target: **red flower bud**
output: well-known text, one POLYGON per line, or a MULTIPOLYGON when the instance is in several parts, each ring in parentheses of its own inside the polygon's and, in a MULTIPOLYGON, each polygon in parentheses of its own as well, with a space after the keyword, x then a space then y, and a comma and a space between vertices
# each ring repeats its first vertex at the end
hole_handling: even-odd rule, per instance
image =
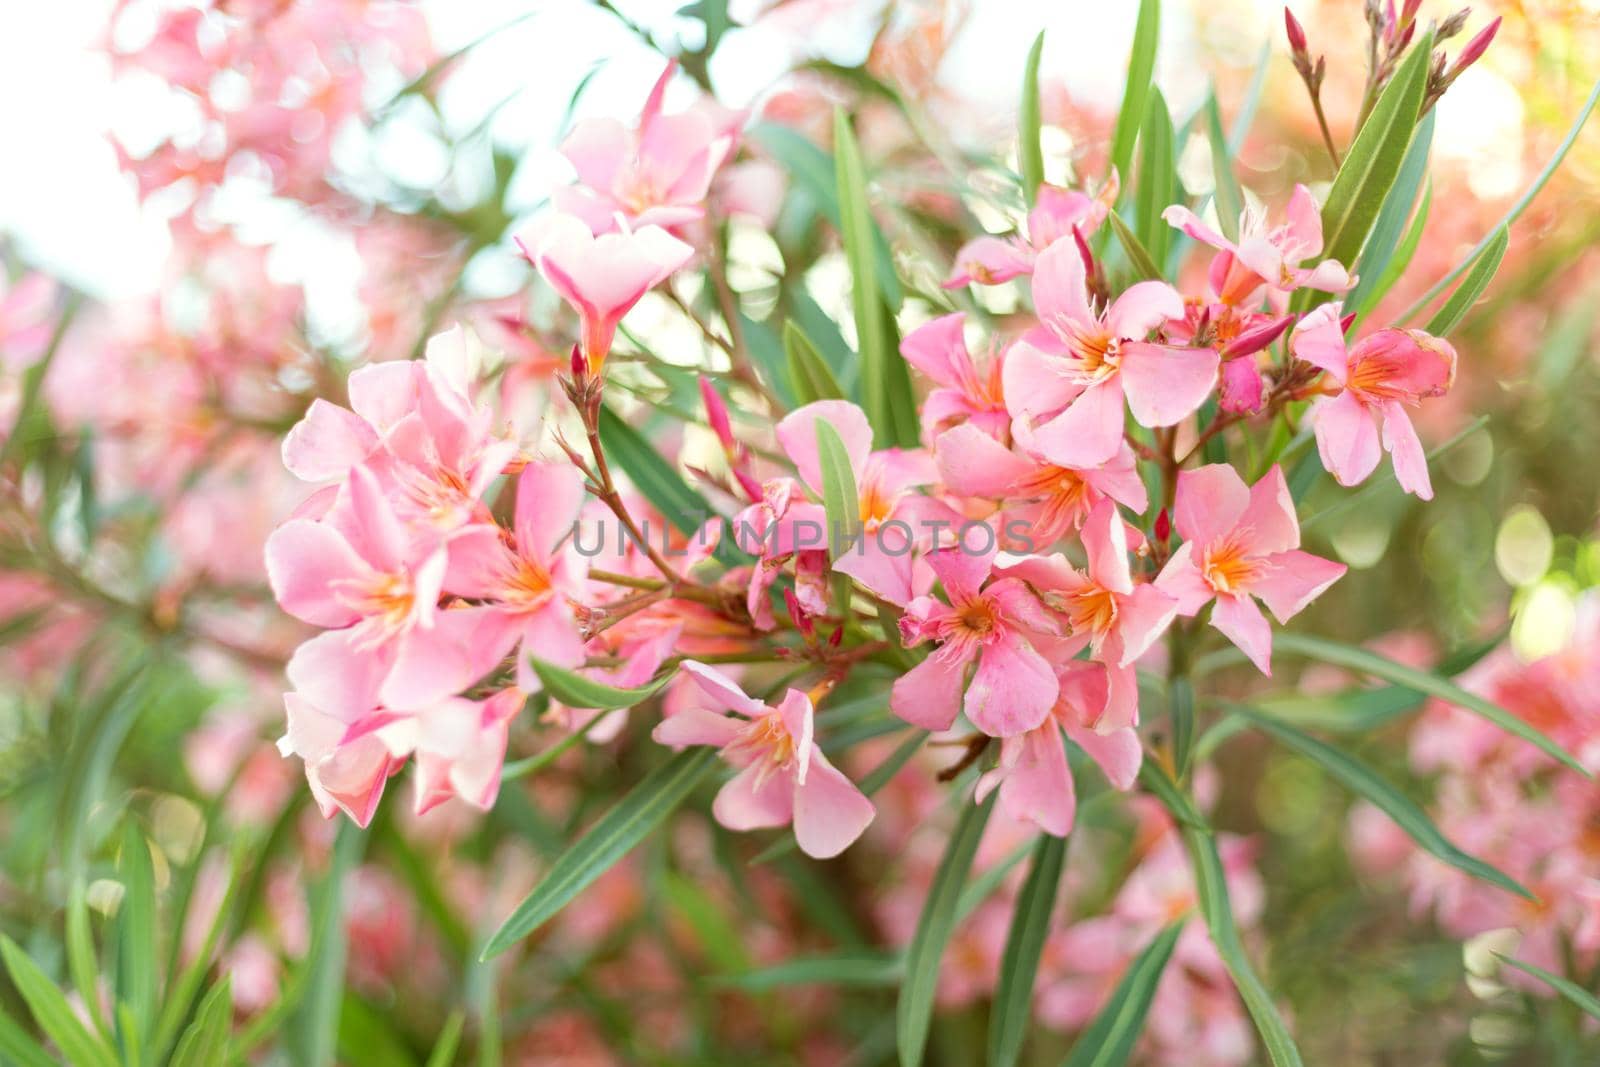
POLYGON ((1290 9, 1285 7, 1284 12, 1286 32, 1291 50, 1296 54, 1305 53, 1308 46, 1307 39, 1303 28, 1290 9))
POLYGON ((733 467, 733 474, 748 497, 753 503, 762 500, 764 496, 764 490, 760 482, 747 470, 742 465, 733 467))
POLYGON ((783 591, 784 600, 787 612, 801 634, 809 640, 815 635, 815 623, 799 602, 792 588, 786 586, 783 591))
POLYGON ((844 632, 844 627, 840 626, 833 631, 828 640, 828 645, 830 649, 837 649, 841 645, 844 632))
POLYGON ((588 363, 579 344, 573 344, 570 362, 571 372, 574 378, 582 378, 588 374, 588 363))
POLYGON ((1168 509, 1163 507, 1157 516, 1154 527, 1154 535, 1156 539, 1163 542, 1169 539, 1171 532, 1171 521, 1168 509))
POLYGON ((1496 17, 1492 22, 1471 39, 1458 56, 1450 71, 1449 77, 1453 79, 1485 53, 1495 36, 1502 21, 1501 17, 1496 17))
POLYGON ((732 453, 737 445, 731 427, 728 411, 725 402, 707 377, 702 376, 699 380, 699 386, 709 425, 716 434, 725 451, 732 453))
POLYGON ((1226 360, 1256 353, 1267 347, 1283 334, 1297 317, 1293 315, 1286 315, 1278 319, 1242 332, 1223 348, 1220 354, 1226 360))

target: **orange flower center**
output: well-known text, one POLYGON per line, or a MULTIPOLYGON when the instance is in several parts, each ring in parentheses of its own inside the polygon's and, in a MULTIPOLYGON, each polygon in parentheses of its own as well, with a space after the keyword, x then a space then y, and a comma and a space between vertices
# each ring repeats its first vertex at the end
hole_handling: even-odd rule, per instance
POLYGON ((1066 596, 1065 613, 1074 634, 1088 633, 1097 636, 1106 634, 1114 624, 1117 616, 1117 601, 1113 592, 1096 585, 1089 585, 1066 596))
POLYGON ((1266 564, 1259 558, 1247 555, 1239 535, 1232 535, 1205 551, 1202 566, 1202 573, 1209 585, 1219 593, 1236 593, 1253 584, 1262 574, 1266 564))

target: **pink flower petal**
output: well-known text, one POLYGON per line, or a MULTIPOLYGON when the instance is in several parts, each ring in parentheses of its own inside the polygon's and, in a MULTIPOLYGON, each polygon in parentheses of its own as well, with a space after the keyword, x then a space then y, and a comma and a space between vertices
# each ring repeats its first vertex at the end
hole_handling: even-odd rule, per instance
POLYGON ((1069 737, 1085 751, 1100 768, 1114 788, 1124 791, 1131 789, 1137 778, 1142 762, 1142 747, 1136 732, 1130 728, 1114 730, 1108 733, 1100 733, 1068 722, 1064 727, 1069 737))
POLYGON ((519 554, 549 566, 557 544, 571 533, 585 501, 584 477, 572 464, 564 462, 531 462, 523 469, 517 484, 514 528, 519 554))
POLYGON ((976 799, 981 802, 988 789, 998 784, 1000 805, 1009 817, 1019 822, 1030 822, 1052 836, 1064 837, 1070 832, 1075 821, 1076 796, 1060 728, 1051 720, 1035 730, 1003 740, 1001 765, 980 780, 976 799))
POLYGON ((375 580, 377 575, 355 552, 337 531, 321 523, 296 518, 285 523, 268 536, 264 553, 268 582, 279 605, 288 613, 306 622, 322 627, 340 627, 354 622, 359 616, 339 595, 339 582, 375 580))
POLYGON ((1186 541, 1173 554, 1154 581, 1155 587, 1174 599, 1177 603, 1177 613, 1186 617, 1194 616, 1216 594, 1203 575, 1194 557, 1194 549, 1196 542, 1186 541))
POLYGON ((1014 241, 992 236, 982 236, 967 242, 957 251, 950 276, 942 284, 942 288, 951 289, 971 284, 998 285, 1033 270, 1033 256, 1029 250, 1019 246, 1014 241))
POLYGON ((1093 509, 1083 526, 1081 535, 1087 558, 1087 569, 1090 578, 1101 587, 1114 593, 1127 594, 1134 589, 1127 556, 1127 535, 1125 526, 1113 502, 1103 501, 1093 509))
POLYGON ((1084 263, 1075 242, 1070 239, 1061 239, 1050 245, 1037 257, 1032 278, 1032 294, 1035 311, 1040 321, 1048 325, 1058 316, 1083 326, 1094 326, 1098 320, 1089 307, 1084 263))
POLYGON ((1286 623, 1346 572, 1347 566, 1298 550, 1275 554, 1269 558, 1272 569, 1249 587, 1249 593, 1260 598, 1280 623, 1286 623))
POLYGON ((1262 555, 1298 548, 1301 541, 1294 501, 1289 491, 1281 466, 1275 464, 1250 490, 1249 505, 1240 519, 1239 524, 1251 531, 1249 550, 1251 554, 1262 555))
POLYGON ((1425 453, 1407 412, 1400 402, 1391 400, 1382 405, 1382 426, 1383 445, 1391 453, 1397 480, 1403 489, 1423 500, 1431 500, 1433 495, 1425 453))
POLYGON ((1123 407, 1123 390, 1119 375, 1096 383, 1079 394, 1062 413, 1026 435, 1019 435, 1022 444, 1058 465, 1076 468, 1091 468, 1112 460, 1121 446, 1124 422, 1123 407))
POLYGON ((1242 596, 1218 596, 1213 609, 1211 623, 1242 651, 1263 674, 1271 676, 1271 626, 1250 597, 1242 596))
POLYGON ((793 821, 796 840, 801 851, 814 858, 825 859, 838 855, 857 839, 874 818, 875 810, 870 800, 813 745, 810 770, 804 782, 795 787, 793 795, 793 821))
POLYGON ((714 668, 690 659, 680 665, 683 672, 690 675, 701 692, 711 703, 711 707, 716 710, 733 710, 753 718, 765 714, 767 709, 763 703, 749 696, 728 676, 714 668))
POLYGON ((282 445, 283 464, 295 476, 307 481, 323 481, 344 476, 351 467, 364 461, 380 443, 370 424, 351 411, 317 397, 312 403, 305 415, 287 434, 282 445))
POLYGON ((703 707, 690 706, 666 717, 653 728, 651 735, 656 742, 676 750, 689 746, 702 745, 723 748, 736 739, 742 727, 738 721, 703 707))
POLYGON ((1178 602, 1154 585, 1141 583, 1123 598, 1118 607, 1117 631, 1121 639, 1121 656, 1118 666, 1129 666, 1150 647, 1165 631, 1177 613, 1178 602))
POLYGON ((1111 305, 1106 316, 1106 324, 1113 336, 1120 338, 1142 340, 1152 331, 1162 326, 1170 319, 1182 319, 1185 314, 1184 300, 1173 287, 1162 281, 1147 280, 1130 285, 1111 305))
POLYGON ((935 453, 942 482, 950 492, 963 496, 1001 498, 1013 494, 1018 482, 1038 469, 1039 464, 1011 451, 972 424, 964 424, 941 434, 935 443, 935 453))
POLYGON ((1173 205, 1166 208, 1162 214, 1163 220, 1199 242, 1221 250, 1233 250, 1234 244, 1221 234, 1204 223, 1189 208, 1179 205, 1173 205))
POLYGON ((1129 407, 1138 423, 1148 427, 1172 426, 1200 408, 1216 385, 1220 361, 1215 351, 1135 342, 1123 344, 1120 376, 1129 407))
POLYGON ((793 817, 795 789, 792 777, 782 773, 764 774, 765 769, 761 761, 748 766, 722 787, 713 803, 713 814, 719 823, 731 830, 742 831, 787 825, 793 817))
POLYGON ((1185 541, 1194 543, 1203 549, 1233 531, 1250 505, 1251 493, 1234 468, 1226 464, 1212 464, 1180 471, 1173 515, 1175 528, 1185 541))
POLYGON ((918 327, 903 338, 900 350, 907 362, 938 384, 957 388, 961 383, 960 368, 970 362, 963 334, 965 313, 955 313, 936 318, 918 327))
POLYGON ((992 736, 1009 737, 1032 729, 1046 719, 1057 698, 1058 684, 1054 673, 1043 657, 1018 635, 1009 633, 986 645, 979 655, 978 669, 966 694, 965 715, 979 730, 992 736))
POLYGON ((1381 458, 1380 438, 1377 423, 1372 412, 1348 390, 1329 400, 1318 401, 1311 412, 1320 457, 1323 465, 1342 486, 1356 486, 1372 473, 1381 458))
POLYGON ((777 426, 776 434, 780 445, 798 471, 804 483, 820 498, 823 488, 815 425, 818 420, 826 421, 838 434, 849 458, 852 471, 859 475, 871 451, 872 429, 864 412, 855 404, 841 400, 822 400, 806 405, 785 417, 777 426))
POLYGON ((1320 306, 1302 318, 1291 337, 1290 346, 1294 356, 1327 372, 1341 386, 1348 380, 1350 358, 1341 321, 1342 305, 1336 301, 1320 306))
POLYGON ((960 709, 967 666, 971 661, 974 653, 956 646, 946 646, 938 649, 894 682, 891 690, 890 709, 898 716, 913 725, 935 732, 949 729, 960 709))

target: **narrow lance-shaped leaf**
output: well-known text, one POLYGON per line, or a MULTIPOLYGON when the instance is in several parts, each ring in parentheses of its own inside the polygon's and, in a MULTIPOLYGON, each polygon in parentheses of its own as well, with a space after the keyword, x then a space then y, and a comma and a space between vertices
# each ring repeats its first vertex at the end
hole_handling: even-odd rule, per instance
POLYGON ((614 710, 630 708, 648 699, 665 686, 672 677, 670 673, 641 687, 631 688, 613 687, 533 657, 529 663, 550 697, 572 708, 602 710, 614 710))
POLYGON ((1398 663, 1370 651, 1303 634, 1286 632, 1274 635, 1276 649, 1374 676, 1434 696, 1479 715, 1504 730, 1534 745, 1551 757, 1587 777, 1592 777, 1582 765, 1546 735, 1501 707, 1445 678, 1398 663))
POLYGON ((1507 250, 1509 241, 1508 230, 1503 225, 1493 236, 1492 240, 1479 254, 1457 289, 1429 321, 1424 329, 1437 337, 1447 334, 1456 326, 1480 297, 1496 273, 1507 250))
POLYGON ((1213 942, 1252 1018, 1272 1063, 1277 1067, 1303 1067, 1301 1056, 1277 1009, 1272 996, 1260 980, 1246 954, 1233 916, 1223 866, 1211 833, 1192 827, 1183 827, 1182 834, 1189 851, 1201 907, 1213 942))
POLYGON ((40 1029, 60 1050, 75 1067, 116 1067, 118 1061, 111 1049, 80 1022, 64 995, 27 954, 10 938, 0 933, 0 953, 13 984, 27 1005, 40 1029))
POLYGON ((1104 1006, 1079 1037, 1063 1067, 1124 1067, 1141 1033, 1158 985, 1184 925, 1180 920, 1165 927, 1133 961, 1104 1006))
POLYGON ((1011 1067, 1016 1063, 1032 1020, 1032 996, 1039 963, 1049 931, 1067 849, 1067 838, 1043 834, 1034 847, 1032 868, 1017 900, 1002 960, 988 1031, 988 1061, 991 1067, 1011 1067))
POLYGON ((1495 232, 1502 228, 1508 228, 1519 218, 1562 163, 1600 100, 1600 81, 1597 81, 1557 150, 1529 187, 1504 215, 1493 231, 1485 235, 1461 263, 1420 297, 1396 319, 1396 324, 1403 324, 1425 307, 1468 267, 1494 238, 1495 232))
POLYGON ((1035 204, 1039 187, 1044 180, 1044 166, 1041 136, 1041 114, 1039 80, 1039 71, 1045 32, 1040 30, 1033 43, 1025 65, 1019 109, 1019 132, 1018 153, 1025 200, 1030 208, 1035 204))
POLYGON ((852 279, 851 292, 860 358, 863 406, 879 445, 915 446, 915 426, 908 440, 904 432, 907 420, 913 421, 914 399, 910 393, 909 372, 896 346, 890 346, 892 316, 885 304, 874 269, 873 253, 876 230, 867 202, 866 171, 847 114, 837 108, 834 123, 836 177, 840 215, 840 230, 852 279))
POLYGON ((57 1062, 22 1026, 3 1010, 0 1010, 0 1061, 14 1064, 18 1067, 57 1067, 57 1062))
POLYGON ((1530 900, 1535 898, 1525 887, 1494 867, 1464 852, 1448 840, 1421 808, 1353 756, 1272 718, 1245 707, 1236 707, 1236 712, 1289 748, 1317 764, 1342 784, 1383 811, 1423 849, 1440 860, 1472 876, 1530 900))
POLYGON ((1159 40, 1160 0, 1141 0, 1131 49, 1124 94, 1113 133, 1110 163, 1126 181, 1137 136, 1146 112, 1146 102, 1151 86, 1159 40))
POLYGON ((651 773, 606 813, 556 860, 543 879, 489 940, 481 956, 485 959, 496 956, 539 927, 643 840, 708 775, 717 755, 711 748, 700 747, 683 751, 651 773))
POLYGON ((1357 310, 1382 298, 1379 285, 1404 233, 1425 178, 1437 112, 1430 110, 1417 125, 1394 183, 1386 197, 1356 265, 1358 277, 1357 284, 1345 298, 1346 310, 1357 310))
POLYGON ((1508 965, 1539 979, 1544 982, 1593 1019, 1600 1020, 1600 999, 1574 982, 1538 966, 1496 953, 1496 956, 1508 965))
POLYGON ((230 977, 224 975, 203 998, 192 1022, 182 1034, 170 1063, 170 1067, 207 1067, 226 1062, 228 1056, 229 1034, 233 1009, 230 977))
POLYGON ((853 541, 859 521, 858 492, 846 449, 836 429, 824 420, 818 419, 815 425, 819 464, 822 476, 824 505, 829 525, 829 554, 836 559, 843 555, 853 541))
POLYGON ((441 1029, 426 1063, 426 1067, 450 1067, 455 1063, 465 1024, 465 1013, 459 1008, 452 1011, 441 1029))
POLYGON ((1107 216, 1112 228, 1127 254, 1129 262, 1136 274, 1138 280, 1158 280, 1162 278, 1162 272, 1149 252, 1116 211, 1110 211, 1107 216))
POLYGON ((892 986, 899 980, 903 970, 903 961, 897 954, 877 952, 853 952, 834 955, 792 959, 771 966, 715 977, 713 983, 753 992, 761 992, 798 985, 816 985, 862 987, 892 986))
POLYGON ((789 379, 795 395, 801 405, 824 399, 846 399, 846 393, 814 345, 799 326, 792 319, 784 324, 783 343, 789 379))
POLYGON ((922 1062, 931 1020, 941 961, 956 922, 956 911, 964 883, 996 797, 992 792, 982 804, 966 805, 931 884, 915 933, 907 951, 905 974, 897 1004, 896 1031, 899 1061, 902 1067, 914 1067, 922 1062))
POLYGON ((1161 218, 1161 213, 1173 200, 1177 184, 1173 125, 1163 94, 1153 86, 1147 96, 1146 111, 1141 128, 1139 146, 1139 166, 1135 211, 1136 232, 1154 263, 1163 263, 1172 228, 1161 218))
POLYGON ((1240 216, 1243 210, 1243 195, 1233 167, 1233 159, 1223 127, 1219 105, 1214 90, 1207 98, 1205 110, 1206 130, 1211 152, 1214 183, 1213 199, 1220 230, 1230 240, 1238 240, 1240 216))
MULTIPOLYGON (((120 1002, 126 1005, 136 1026, 141 1044, 151 1036, 151 1024, 156 1000, 157 966, 155 939, 156 909, 154 872, 148 843, 135 821, 129 820, 125 827, 118 869, 124 889, 116 920, 118 934, 117 941, 116 993, 120 1002)), ((121 1034, 124 1044, 130 1043, 133 1035, 121 1034)))
POLYGON ((1392 255, 1376 284, 1364 293, 1358 301, 1348 301, 1346 307, 1363 317, 1370 313, 1404 275, 1419 247, 1431 211, 1432 195, 1432 183, 1429 177, 1424 187, 1422 200, 1413 217, 1404 237, 1392 255))
POLYGON ((1432 47, 1432 31, 1423 33, 1384 90, 1347 153, 1330 190, 1322 214, 1325 245, 1322 255, 1346 264, 1354 263, 1400 170, 1416 127, 1426 83, 1432 47))

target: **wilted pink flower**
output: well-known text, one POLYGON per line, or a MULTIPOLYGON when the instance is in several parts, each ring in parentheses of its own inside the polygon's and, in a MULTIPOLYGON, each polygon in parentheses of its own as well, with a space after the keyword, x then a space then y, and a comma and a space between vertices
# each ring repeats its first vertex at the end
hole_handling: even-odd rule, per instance
POLYGON ((712 810, 720 824, 737 831, 793 824, 797 845, 807 854, 819 859, 836 856, 856 840, 873 818, 873 804, 824 755, 813 739, 814 710, 809 696, 791 688, 775 708, 750 697, 725 675, 700 663, 691 660, 682 664, 710 705, 688 706, 660 722, 651 733, 656 741, 677 749, 692 745, 712 745, 740 772, 719 791, 712 810), (730 710, 742 716, 742 720, 723 713, 730 710))
POLYGON ((1008 737, 1037 728, 1057 701, 1059 686, 1049 663, 1030 640, 1033 635, 1051 635, 1056 625, 1024 583, 1011 577, 988 581, 996 553, 992 539, 986 551, 975 551, 963 545, 934 552, 927 559, 942 584, 948 604, 925 595, 912 600, 899 624, 908 647, 932 640, 939 646, 924 660, 894 682, 889 708, 906 721, 930 730, 947 730, 962 709, 975 727, 991 736, 1008 737), (969 686, 966 682, 967 668, 976 660, 977 668, 969 686))
POLYGON ((1359 340, 1353 348, 1347 348, 1339 303, 1318 307, 1301 321, 1290 343, 1295 356, 1327 372, 1333 383, 1333 397, 1319 400, 1311 413, 1322 464, 1344 487, 1358 484, 1374 471, 1384 450, 1392 454, 1396 477, 1402 488, 1427 501, 1433 495, 1424 452, 1405 408, 1446 393, 1454 382, 1457 355, 1450 343, 1419 330, 1385 329, 1359 340))
POLYGON ((579 184, 555 189, 551 197, 558 210, 578 217, 596 234, 652 225, 670 229, 701 218, 713 175, 731 152, 742 114, 735 114, 735 122, 719 121, 706 108, 669 115, 661 113, 665 90, 676 70, 676 62, 669 62, 650 92, 635 130, 612 118, 593 118, 578 122, 560 149, 576 169, 579 184))
POLYGON ((1112 500, 1104 500, 1094 508, 1080 532, 1087 559, 1087 571, 1078 571, 1061 555, 1024 557, 1000 567, 1000 574, 1023 579, 1034 588, 1050 612, 1063 621, 1072 640, 1060 652, 1068 656, 1087 645, 1095 658, 1106 665, 1107 683, 1103 705, 1090 716, 1087 725, 1104 734, 1136 725, 1138 718, 1138 694, 1134 663, 1168 627, 1177 611, 1178 602, 1151 584, 1134 582, 1128 560, 1129 533, 1112 500))
POLYGON ((579 313, 582 323, 582 350, 591 371, 598 374, 612 345, 619 322, 646 292, 667 279, 693 256, 693 248, 655 224, 596 235, 579 217, 559 213, 546 218, 529 238, 516 237, 517 245, 551 285, 579 313))
POLYGON ((1034 208, 1028 213, 1026 233, 1005 238, 987 235, 970 240, 957 251, 952 275, 943 283, 943 288, 955 288, 970 284, 997 285, 1033 271, 1037 256, 1058 240, 1069 237, 1075 231, 1086 237, 1099 227, 1117 197, 1119 184, 1114 170, 1111 178, 1095 196, 1046 184, 1040 184, 1034 208))
POLYGON ((1177 600, 1179 613, 1190 617, 1214 599, 1211 623, 1241 649, 1264 674, 1270 675, 1271 628, 1252 598, 1259 598, 1281 623, 1285 623, 1346 572, 1346 567, 1299 550, 1300 537, 1296 513, 1281 468, 1275 464, 1253 488, 1247 488, 1233 467, 1217 463, 1179 472, 1174 524, 1183 541, 1156 579, 1156 586, 1177 600))
POLYGON ((1074 241, 1057 241, 1040 256, 1033 278, 1034 307, 1046 331, 1035 331, 1013 348, 1003 368, 1005 397, 1018 441, 1058 464, 1082 468, 1106 462, 1116 454, 1122 440, 1124 398, 1139 424, 1152 427, 1173 425, 1200 407, 1216 382, 1219 361, 1216 351, 1147 342, 1144 338, 1170 320, 1184 317, 1184 301, 1170 285, 1155 281, 1136 282, 1101 312, 1091 306, 1083 261, 1074 241))
POLYGON ((1142 761, 1142 749, 1136 732, 1130 727, 1101 734, 1089 726, 1106 707, 1108 682, 1104 665, 1072 660, 1056 668, 1061 692, 1050 714, 1037 728, 1002 739, 999 764, 979 779, 976 796, 980 802, 990 791, 998 787, 1000 806, 1011 818, 1034 823, 1047 833, 1063 837, 1071 831, 1075 818, 1075 790, 1062 732, 1098 763, 1115 789, 1131 789, 1142 761))
POLYGON ((965 313, 957 313, 936 318, 907 334, 900 345, 905 360, 938 385, 924 399, 920 413, 923 442, 931 445, 940 431, 969 421, 990 436, 1003 440, 1009 432, 1010 416, 1005 406, 1002 376, 1004 349, 990 353, 980 362, 969 352, 964 337, 965 313))
POLYGON ((1134 456, 1125 443, 1106 463, 1080 468, 1054 464, 1022 449, 1008 449, 970 423, 945 432, 938 439, 934 453, 945 489, 958 496, 986 498, 1005 501, 1001 514, 1007 547, 1013 547, 1013 522, 1033 546, 1020 549, 1025 552, 1041 551, 1080 526, 1100 500, 1111 498, 1141 513, 1148 505, 1147 490, 1137 471, 1134 456))
POLYGON ((1175 204, 1163 211, 1163 219, 1192 238, 1221 251, 1211 262, 1209 277, 1211 288, 1223 303, 1246 307, 1258 303, 1263 286, 1277 299, 1302 286, 1329 292, 1344 292, 1355 283, 1343 265, 1329 258, 1309 269, 1299 264, 1322 253, 1324 239, 1319 209, 1305 185, 1296 185, 1287 207, 1287 222, 1275 228, 1268 226, 1263 212, 1248 208, 1241 216, 1237 243, 1206 225, 1189 208, 1175 204))

